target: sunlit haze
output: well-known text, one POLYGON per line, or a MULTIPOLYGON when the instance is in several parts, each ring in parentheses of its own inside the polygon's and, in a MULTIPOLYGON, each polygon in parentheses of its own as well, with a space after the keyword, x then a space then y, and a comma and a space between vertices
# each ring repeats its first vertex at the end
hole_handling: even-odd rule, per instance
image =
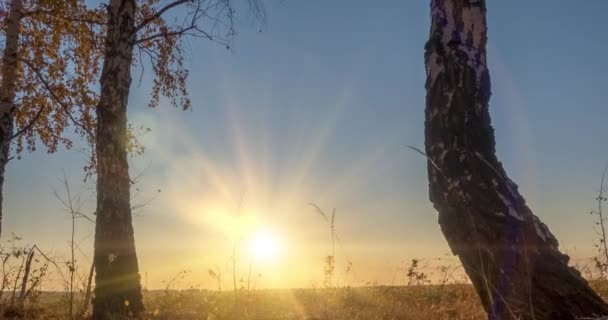
MULTIPOLYGON (((217 288, 216 279, 209 276, 209 269, 222 274, 223 288, 233 287, 233 277, 261 288, 322 287, 326 257, 332 253, 331 213, 335 208, 334 243, 337 285, 404 284, 408 261, 417 257, 430 270, 442 264, 456 263, 437 223, 437 215, 428 198, 427 159, 407 146, 424 148, 425 75, 423 49, 429 34, 429 1, 268 1, 267 21, 261 28, 246 15, 238 20, 238 34, 231 50, 203 39, 187 40, 186 60, 190 70, 188 84, 193 107, 185 112, 163 100, 157 109, 147 108, 152 80, 149 70, 134 66, 132 89, 129 99, 129 121, 151 129, 139 136, 146 152, 130 159, 135 236, 142 282, 147 288, 160 289, 179 271, 188 270, 187 278, 175 286, 217 288), (321 215, 311 204, 318 206, 327 216, 321 215)), ((489 2, 489 60, 493 89, 490 106, 500 159, 535 213, 547 224, 576 263, 590 263, 595 235, 589 211, 593 208, 600 175, 608 157, 606 138, 608 64, 604 62, 608 52, 604 14, 608 11, 608 1, 567 2, 514 0, 489 2)), ((95 179, 84 182, 83 168, 88 159, 81 142, 71 150, 48 155, 41 150, 10 161, 6 186, 3 240, 13 232, 55 256, 68 256, 71 225, 70 218, 54 195, 64 193, 61 180, 65 171, 74 194, 79 194, 83 212, 93 217, 95 202, 95 179)), ((76 223, 77 263, 87 271, 92 259, 94 225, 83 218, 76 223)))

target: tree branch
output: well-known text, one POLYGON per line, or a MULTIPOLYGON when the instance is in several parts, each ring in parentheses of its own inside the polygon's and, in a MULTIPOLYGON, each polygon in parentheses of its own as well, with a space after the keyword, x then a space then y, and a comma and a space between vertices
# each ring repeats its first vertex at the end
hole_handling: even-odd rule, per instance
MULTIPOLYGON (((196 5, 189 9, 181 24, 176 24, 169 26, 164 30, 159 30, 160 25, 154 26, 153 30, 158 32, 133 41, 136 45, 161 38, 168 39, 185 36, 200 37, 228 46, 230 37, 234 35, 234 27, 233 14, 234 10, 231 5, 229 0, 220 0, 212 1, 208 6, 204 7, 201 5, 206 1, 198 0, 176 0, 161 9, 154 15, 144 20, 136 30, 136 32, 147 25, 153 25, 155 20, 168 10, 182 4, 190 2, 196 5), (219 16, 225 16, 228 21, 228 30, 226 40, 220 35, 216 34, 218 25, 221 23, 219 16), (203 30, 203 26, 201 24, 203 19, 212 22, 212 24, 207 31, 203 30)), ((255 2, 256 0, 250 0, 255 2)))
POLYGON ((57 14, 57 10, 51 10, 37 9, 23 12, 23 17, 27 17, 34 16, 40 14, 47 15, 51 15, 55 18, 63 19, 63 20, 75 22, 82 22, 90 24, 99 25, 107 25, 107 21, 99 20, 68 16, 57 14))
POLYGON ((192 2, 192 0, 177 0, 168 4, 162 8, 157 11, 156 13, 145 19, 135 28, 135 32, 137 32, 153 21, 159 18, 166 12, 173 8, 181 5, 188 2, 192 2))
POLYGON ((157 33, 141 39, 137 39, 135 42, 136 45, 142 43, 153 40, 159 38, 165 38, 178 37, 186 35, 193 36, 200 36, 197 32, 197 34, 192 33, 188 33, 188 31, 195 30, 199 32, 204 37, 208 38, 209 40, 213 40, 212 36, 206 32, 197 28, 193 25, 186 28, 174 31, 157 33))
POLYGON ((91 139, 95 137, 95 134, 74 118, 69 110, 69 108, 57 95, 51 87, 48 82, 41 73, 36 67, 32 65, 30 61, 22 58, 16 58, 21 61, 27 65, 36 75, 39 80, 43 84, 45 88, 56 102, 62 107, 72 122, 83 130, 90 135, 91 139))
POLYGON ((41 106, 37 113, 34 117, 27 125, 22 128, 17 132, 10 137, 9 140, 12 140, 16 138, 27 131, 30 130, 33 125, 40 117, 44 109, 44 105, 42 106, 41 106))

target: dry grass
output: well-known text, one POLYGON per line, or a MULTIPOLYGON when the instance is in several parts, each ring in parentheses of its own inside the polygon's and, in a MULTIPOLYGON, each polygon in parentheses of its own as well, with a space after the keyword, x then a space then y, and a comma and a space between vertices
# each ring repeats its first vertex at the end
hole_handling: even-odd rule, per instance
MULTIPOLYGON (((144 295, 147 311, 146 319, 185 320, 369 320, 416 320, 420 319, 455 320, 485 320, 486 316, 472 287, 467 284, 450 284, 443 286, 436 285, 391 287, 385 286, 361 287, 357 288, 260 290, 249 293, 242 291, 236 304, 233 291, 183 290, 170 290, 146 291, 144 295)), ((65 310, 64 293, 48 293, 43 293, 36 304, 27 306, 26 319, 66 319, 65 310)), ((608 281, 595 280, 590 283, 606 300, 608 296, 608 281)))
MULTIPOLYGON (((216 291, 192 289, 186 290, 159 290, 143 291, 147 310, 146 319, 187 320, 349 320, 415 320, 422 319, 478 320, 487 319, 471 284, 447 284, 442 285, 381 286, 334 288, 319 288, 247 291, 239 289, 237 301, 233 291, 216 291)), ((25 319, 69 319, 66 315, 66 293, 42 292, 36 300, 28 302, 23 315, 25 319)), ((589 283, 604 299, 608 298, 608 280, 593 280, 589 283)))
MULTIPOLYGON (((412 286, 392 287, 382 286, 357 288, 261 290, 249 293, 242 291, 236 304, 233 292, 229 291, 221 292, 202 290, 193 290, 149 291, 145 292, 145 301, 147 309, 147 319, 196 320, 202 319, 209 320, 331 320, 363 319, 367 320, 432 319, 485 319, 483 311, 471 286, 467 285, 448 285, 444 286, 412 286)), ((38 303, 27 308, 27 319, 66 319, 63 302, 59 293, 43 293, 38 303)))

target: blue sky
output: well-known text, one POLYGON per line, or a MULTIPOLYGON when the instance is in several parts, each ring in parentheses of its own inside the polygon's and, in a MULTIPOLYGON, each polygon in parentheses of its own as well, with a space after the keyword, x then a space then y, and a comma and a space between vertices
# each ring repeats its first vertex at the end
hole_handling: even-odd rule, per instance
MULTIPOLYGON (((182 267, 203 270, 216 264, 223 268, 231 240, 213 220, 218 210, 229 216, 241 195, 257 224, 274 228, 286 239, 287 257, 301 260, 298 271, 283 260, 276 269, 289 274, 290 283, 268 281, 268 286, 306 285, 320 281, 322 257, 328 246, 326 225, 306 204, 313 201, 328 210, 336 208, 342 255, 354 262, 361 280, 391 282, 387 272, 411 257, 436 258, 450 252, 437 226, 436 214, 428 201, 425 160, 405 146, 423 146, 424 81, 423 48, 429 29, 429 1, 334 1, 267 1, 267 22, 260 33, 255 22, 242 15, 238 23, 239 33, 231 51, 199 39, 188 40, 189 86, 193 109, 183 112, 166 104, 154 110, 146 109, 151 74, 145 73, 140 88, 135 80, 130 99, 130 120, 150 127, 153 131, 142 138, 148 149, 145 155, 132 160, 133 174, 144 170, 140 199, 155 198, 134 221, 142 270, 159 279, 182 267), (180 254, 200 250, 200 257, 185 260, 180 254)), ((568 252, 581 259, 590 255, 594 235, 590 215, 601 171, 608 158, 605 137, 608 65, 608 45, 603 34, 608 26, 602 14, 608 11, 607 1, 516 1, 488 2, 489 60, 493 86, 491 108, 500 158, 537 215, 546 222, 568 252)), ((5 235, 12 231, 59 254, 65 250, 69 220, 52 194, 64 169, 76 188, 81 188, 83 157, 74 150, 53 155, 36 152, 10 164, 6 186, 5 235)), ((92 227, 82 223, 83 250, 87 253, 92 227)), ((94 197, 87 191, 83 196, 91 208, 94 197)))

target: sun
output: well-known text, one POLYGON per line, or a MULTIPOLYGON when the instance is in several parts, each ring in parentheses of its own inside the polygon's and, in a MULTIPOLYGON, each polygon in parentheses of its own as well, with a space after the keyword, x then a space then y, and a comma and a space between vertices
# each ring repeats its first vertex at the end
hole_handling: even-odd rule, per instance
POLYGON ((259 262, 269 262, 275 260, 280 254, 283 248, 282 243, 280 239, 276 233, 266 230, 254 232, 249 241, 249 248, 252 258, 259 262))

